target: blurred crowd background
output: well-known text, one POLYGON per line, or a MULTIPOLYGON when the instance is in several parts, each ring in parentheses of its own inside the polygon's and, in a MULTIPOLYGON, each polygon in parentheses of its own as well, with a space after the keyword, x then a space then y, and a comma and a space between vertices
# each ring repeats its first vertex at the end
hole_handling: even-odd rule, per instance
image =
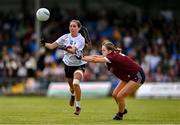
MULTIPOLYGON (((163 9, 147 11, 145 8, 147 5, 143 8, 131 5, 131 3, 124 3, 120 6, 118 1, 114 0, 111 4, 107 3, 107 9, 104 3, 95 5, 89 9, 83 7, 90 1, 86 0, 81 0, 83 6, 79 9, 71 8, 72 5, 66 8, 61 6, 55 2, 50 6, 46 5, 40 7, 47 7, 50 11, 51 15, 50 19, 46 22, 41 23, 41 36, 47 40, 52 42, 62 35, 68 32, 68 27, 70 19, 79 19, 83 25, 88 28, 93 45, 93 48, 86 52, 87 55, 98 54, 103 40, 108 39, 112 41, 117 46, 122 48, 124 54, 128 55, 134 60, 141 65, 145 72, 146 76, 146 82, 173 82, 180 81, 180 25, 178 16, 176 16, 174 10, 167 9, 163 9), (113 8, 116 4, 117 2, 118 7, 113 8)), ((9 9, 6 11, 0 10, 0 68, 0 82, 1 86, 7 86, 15 82, 25 82, 28 88, 28 85, 32 86, 32 83, 40 83, 33 86, 36 87, 43 83, 43 87, 47 87, 50 80, 51 81, 65 81, 64 72, 64 66, 62 62, 63 55, 63 51, 59 49, 49 50, 39 45, 39 41, 36 41, 35 23, 36 21, 35 14, 35 10, 28 9, 29 3, 22 0, 18 9, 9 9)), ((102 64, 88 63, 84 77, 84 81, 106 81, 115 79, 115 77, 106 70, 105 65, 102 64)))

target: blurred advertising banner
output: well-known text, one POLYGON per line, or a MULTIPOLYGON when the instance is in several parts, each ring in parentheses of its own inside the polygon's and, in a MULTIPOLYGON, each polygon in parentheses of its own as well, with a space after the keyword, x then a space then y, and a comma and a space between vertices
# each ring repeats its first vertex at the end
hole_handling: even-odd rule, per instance
MULTIPOLYGON (((83 82, 80 84, 82 95, 82 97, 104 97, 108 95, 111 89, 111 82, 83 82)), ((50 84, 47 92, 47 96, 53 96, 64 97, 68 97, 70 94, 69 87, 67 83, 63 82, 59 82, 55 83, 54 82, 50 84)))
POLYGON ((180 83, 178 82, 174 83, 146 83, 141 86, 136 92, 136 98, 180 98, 180 83))

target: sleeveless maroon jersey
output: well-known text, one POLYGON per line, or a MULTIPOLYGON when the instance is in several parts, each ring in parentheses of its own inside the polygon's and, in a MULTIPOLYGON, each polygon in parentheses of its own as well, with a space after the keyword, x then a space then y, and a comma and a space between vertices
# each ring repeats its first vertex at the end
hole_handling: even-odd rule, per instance
POLYGON ((106 57, 108 58, 111 63, 107 63, 108 69, 110 71, 117 77, 122 80, 127 82, 133 77, 134 77, 141 68, 141 67, 130 58, 127 56, 123 54, 114 52, 109 53, 106 57))

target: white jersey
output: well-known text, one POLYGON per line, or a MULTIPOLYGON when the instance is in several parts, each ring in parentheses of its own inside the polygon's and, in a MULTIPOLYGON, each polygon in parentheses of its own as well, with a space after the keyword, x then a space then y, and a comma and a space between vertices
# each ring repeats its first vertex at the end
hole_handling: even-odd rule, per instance
MULTIPOLYGON (((62 36, 56 40, 56 43, 61 46, 63 45, 67 46, 71 46, 75 47, 78 51, 82 51, 84 49, 85 45, 85 40, 83 36, 82 36, 79 32, 77 37, 72 37, 70 33, 66 34, 62 36)), ((87 63, 87 62, 80 60, 77 59, 75 55, 75 54, 68 53, 66 50, 64 53, 63 62, 68 66, 79 66, 87 63)))

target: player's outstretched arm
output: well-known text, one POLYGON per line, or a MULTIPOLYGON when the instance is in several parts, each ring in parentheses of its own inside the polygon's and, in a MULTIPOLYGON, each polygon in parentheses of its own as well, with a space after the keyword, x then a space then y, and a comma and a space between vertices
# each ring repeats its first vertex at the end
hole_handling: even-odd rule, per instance
POLYGON ((57 48, 67 51, 70 53, 75 54, 76 48, 74 47, 68 46, 60 45, 59 46, 57 42, 49 43, 45 40, 43 39, 40 41, 41 45, 42 45, 49 49, 52 49, 50 50, 57 48))
POLYGON ((105 59, 106 58, 100 55, 93 55, 91 56, 86 56, 82 57, 82 60, 87 62, 100 63, 105 63, 108 61, 105 59))
POLYGON ((56 42, 50 43, 44 39, 41 39, 40 42, 41 45, 44 46, 49 49, 53 49, 57 47, 58 45, 56 42))
POLYGON ((55 42, 51 43, 45 43, 45 47, 49 49, 53 49, 58 47, 58 44, 55 42))

